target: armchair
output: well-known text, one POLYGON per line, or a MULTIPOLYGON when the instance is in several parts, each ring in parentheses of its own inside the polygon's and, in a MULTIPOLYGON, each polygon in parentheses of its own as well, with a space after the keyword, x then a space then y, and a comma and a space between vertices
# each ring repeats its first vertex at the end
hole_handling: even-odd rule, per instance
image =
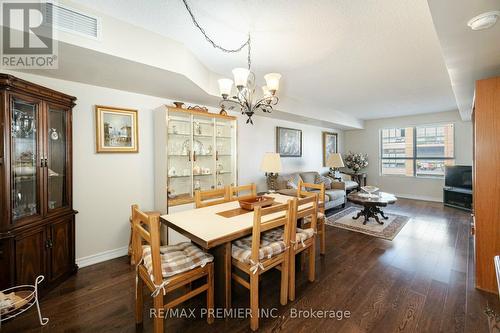
POLYGON ((355 181, 351 175, 341 172, 340 171, 341 182, 343 182, 345 184, 345 188, 346 192, 349 192, 353 190, 359 189, 360 185, 361 185, 359 181, 355 181))

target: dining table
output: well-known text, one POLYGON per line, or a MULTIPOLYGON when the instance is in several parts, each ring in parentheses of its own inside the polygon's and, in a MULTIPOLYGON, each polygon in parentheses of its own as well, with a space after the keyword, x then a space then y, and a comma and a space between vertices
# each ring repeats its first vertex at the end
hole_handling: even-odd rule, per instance
MULTIPOLYGON (((187 210, 161 216, 162 223, 186 237, 199 246, 210 253, 214 256, 215 290, 215 303, 217 307, 222 307, 227 309, 231 308, 231 242, 240 238, 251 234, 253 225, 253 211, 245 210, 240 207, 238 200, 201 208, 187 210)), ((294 197, 274 193, 265 195, 274 198, 275 204, 286 203, 294 197)), ((272 219, 282 216, 284 213, 270 214, 267 218, 272 219)))

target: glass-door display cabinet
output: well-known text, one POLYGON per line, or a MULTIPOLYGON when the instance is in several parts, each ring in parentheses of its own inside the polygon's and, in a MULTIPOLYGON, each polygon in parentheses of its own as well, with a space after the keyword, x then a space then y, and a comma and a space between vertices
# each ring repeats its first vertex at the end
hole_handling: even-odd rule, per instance
POLYGON ((33 284, 38 275, 45 275, 44 286, 54 285, 76 270, 74 248, 74 218, 75 212, 72 207, 71 114, 76 98, 31 83, 6 74, 0 74, 0 96, 1 100, 0 123, 1 134, 0 139, 0 247, 0 289, 22 284, 33 284))
POLYGON ((207 190, 221 188, 227 185, 236 185, 237 179, 236 169, 237 158, 236 153, 237 125, 236 118, 232 116, 215 114, 203 111, 171 107, 163 107, 155 111, 155 184, 156 188, 155 195, 156 208, 164 212, 169 207, 190 203, 194 201, 194 191, 199 190, 207 190))

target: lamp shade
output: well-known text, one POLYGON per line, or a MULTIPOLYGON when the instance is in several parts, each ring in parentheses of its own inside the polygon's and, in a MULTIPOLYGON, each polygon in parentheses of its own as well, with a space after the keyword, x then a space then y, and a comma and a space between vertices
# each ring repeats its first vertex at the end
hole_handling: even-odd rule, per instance
POLYGON ((220 94, 223 96, 225 95, 228 96, 231 94, 232 84, 233 86, 233 81, 229 79, 219 79, 218 82, 220 94))
POLYGON ((272 92, 276 92, 279 88, 279 83, 281 76, 281 74, 277 73, 269 73, 264 76, 268 89, 272 92))
POLYGON ((278 153, 265 153, 265 154, 262 161, 261 167, 261 171, 271 173, 277 173, 281 172, 282 167, 281 164, 280 154, 278 153))
POLYGON ((247 85, 248 77, 250 73, 250 71, 248 69, 244 68, 236 68, 232 70, 232 71, 234 78, 234 80, 236 87, 243 87, 247 85))
POLYGON ((326 166, 332 168, 337 168, 344 167, 344 164, 340 153, 332 153, 328 158, 326 162, 326 166))

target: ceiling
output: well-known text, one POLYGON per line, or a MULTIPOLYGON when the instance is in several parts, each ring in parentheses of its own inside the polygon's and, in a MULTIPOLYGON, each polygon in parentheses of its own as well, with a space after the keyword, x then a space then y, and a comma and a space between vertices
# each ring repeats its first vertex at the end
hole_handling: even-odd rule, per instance
MULTIPOLYGON (((281 95, 292 98, 311 108, 316 108, 325 112, 336 110, 361 119, 369 119, 453 110, 457 107, 437 37, 433 25, 427 2, 422 0, 378 0, 374 1, 356 0, 319 1, 281 0, 268 1, 262 0, 224 0, 212 1, 190 0, 189 3, 195 15, 208 34, 226 48, 236 47, 244 41, 248 32, 252 33, 252 68, 259 77, 270 71, 283 73, 281 95)), ((212 48, 194 26, 180 0, 76 0, 80 4, 183 43, 209 69, 224 76, 230 76, 232 68, 246 65, 246 53, 227 54, 212 48)))
MULTIPOLYGON (((159 68, 120 58, 111 55, 80 47, 67 43, 59 42, 59 61, 57 70, 47 69, 18 70, 23 72, 77 82, 159 97, 186 102, 187 104, 196 105, 217 106, 219 98, 208 94, 185 76, 159 68)), ((348 129, 352 127, 345 126, 322 119, 318 119, 281 111, 275 109, 272 114, 259 112, 258 116, 269 117, 327 128, 348 129)))
POLYGON ((477 80, 500 75, 500 22, 491 28, 483 31, 473 31, 467 26, 467 22, 472 18, 484 12, 495 10, 500 10, 500 0, 428 0, 434 23, 442 48, 445 60, 462 119, 470 119, 474 95, 474 84, 477 80))

